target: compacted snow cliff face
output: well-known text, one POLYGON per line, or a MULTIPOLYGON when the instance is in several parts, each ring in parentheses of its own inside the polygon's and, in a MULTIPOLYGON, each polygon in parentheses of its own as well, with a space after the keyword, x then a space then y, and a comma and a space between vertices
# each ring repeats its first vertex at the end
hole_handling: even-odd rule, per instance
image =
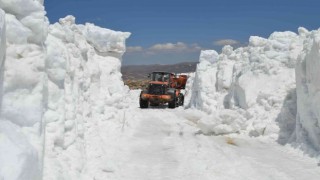
POLYGON ((192 94, 189 106, 205 111, 209 115, 199 120, 198 125, 204 133, 222 134, 229 133, 247 133, 252 136, 267 135, 276 138, 282 143, 297 141, 304 142, 310 141, 313 147, 319 150, 319 133, 320 129, 318 125, 319 121, 319 74, 318 70, 319 62, 319 31, 309 32, 303 28, 299 28, 299 35, 292 32, 274 32, 268 39, 252 36, 249 40, 249 46, 240 48, 233 50, 231 46, 225 46, 219 55, 214 50, 201 51, 200 60, 196 72, 193 85, 191 90, 192 94), (297 81, 297 92, 296 89, 296 79, 297 81))
POLYGON ((239 48, 235 50, 230 46, 226 46, 222 49, 222 53, 219 55, 214 51, 202 51, 200 58, 200 62, 197 68, 196 76, 192 91, 192 95, 190 106, 206 111, 209 115, 200 121, 199 125, 205 133, 223 134, 225 133, 246 132, 254 136, 265 134, 277 134, 278 128, 275 121, 281 109, 284 99, 289 92, 295 88, 295 64, 298 54, 302 47, 299 36, 292 32, 275 32, 267 39, 259 37, 250 37, 248 47, 239 48))
POLYGON ((45 105, 45 94, 43 93, 45 89, 45 50, 42 44, 47 36, 46 31, 48 24, 43 6, 39 1, 15 0, 10 1, 0 0, 0 8, 2 9, 0 14, 1 48, 0 52, 1 64, 1 97, 2 101, 0 127, 0 179, 41 179, 42 165, 42 134, 42 119, 45 105))
POLYGON ((75 18, 71 16, 61 19, 60 22, 49 26, 43 6, 43 1, 25 0, 14 0, 10 1, 0 0, 0 72, 1 81, 0 88, 2 101, 0 127, 0 179, 33 179, 90 179, 95 173, 97 166, 94 157, 98 156, 96 150, 100 146, 99 142, 95 141, 96 137, 94 126, 96 120, 110 118, 117 115, 118 110, 126 106, 122 101, 128 91, 121 79, 120 69, 122 56, 125 51, 125 40, 129 37, 130 33, 117 32, 92 25, 94 24, 75 25, 75 18))
POLYGON ((298 141, 310 146, 311 145, 316 151, 320 152, 320 30, 305 33, 304 47, 302 52, 299 57, 296 70, 297 88, 297 119, 295 133, 296 137, 298 141))
POLYGON ((195 108, 205 111, 208 115, 198 121, 198 126, 204 133, 209 134, 243 133, 253 136, 266 135, 278 140, 280 143, 295 142, 306 144, 309 149, 319 150, 320 146, 319 109, 319 81, 320 73, 319 75, 320 41, 319 30, 310 32, 303 28, 299 28, 299 35, 292 32, 275 32, 267 39, 259 37, 250 37, 248 47, 242 47, 235 50, 230 46, 226 46, 222 49, 222 53, 218 55, 215 51, 211 50, 202 51, 200 57, 200 62, 197 67, 193 84, 190 93, 192 93, 188 107, 195 108))
POLYGON ((47 53, 46 64, 46 68, 48 76, 48 108, 45 114, 45 120, 47 123, 45 133, 45 141, 44 179, 89 179, 88 174, 93 174, 96 168, 94 155, 100 144, 93 144, 97 138, 94 134, 97 129, 94 129, 94 124, 101 119, 105 119, 112 115, 117 113, 117 110, 127 106, 122 101, 129 89, 122 83, 120 70, 121 62, 121 57, 125 50, 125 39, 129 37, 130 33, 117 32, 95 26, 91 24, 81 25, 75 25, 75 18, 70 15, 49 27, 49 34, 46 41, 47 53))
POLYGON ((5 13, 1 8, 0 11, 0 110, 1 108, 2 103, 3 85, 4 67, 5 63, 6 49, 6 28, 5 13))

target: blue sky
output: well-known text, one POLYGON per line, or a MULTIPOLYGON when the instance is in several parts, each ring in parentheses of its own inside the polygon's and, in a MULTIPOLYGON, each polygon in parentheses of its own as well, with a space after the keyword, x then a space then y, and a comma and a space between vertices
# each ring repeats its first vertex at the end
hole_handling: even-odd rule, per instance
POLYGON ((81 24, 89 22, 99 26, 119 31, 125 31, 133 33, 127 41, 128 52, 124 55, 123 64, 165 64, 182 62, 187 61, 198 61, 199 54, 201 49, 213 49, 220 51, 222 46, 228 44, 237 47, 245 45, 251 35, 267 37, 274 31, 292 31, 296 32, 298 27, 302 26, 310 30, 320 28, 320 0, 256 0, 163 0, 159 1, 149 0, 45 0, 45 6, 50 23, 57 22, 60 18, 70 14, 76 16, 76 23, 81 24))

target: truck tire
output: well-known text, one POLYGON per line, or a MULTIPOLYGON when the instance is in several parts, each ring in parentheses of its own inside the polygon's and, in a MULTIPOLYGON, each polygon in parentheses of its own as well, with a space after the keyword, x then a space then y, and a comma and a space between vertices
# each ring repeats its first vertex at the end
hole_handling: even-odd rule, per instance
POLYGON ((184 95, 180 93, 179 96, 179 106, 183 106, 184 104, 184 95))
POLYGON ((174 109, 176 106, 177 101, 176 96, 174 91, 172 102, 171 100, 168 104, 168 108, 174 109))
MULTIPOLYGON (((140 107, 141 109, 148 108, 149 104, 148 100, 144 100, 141 98, 141 95, 140 95, 140 100, 139 100, 140 107)), ((142 93, 141 93, 142 94, 142 93)))

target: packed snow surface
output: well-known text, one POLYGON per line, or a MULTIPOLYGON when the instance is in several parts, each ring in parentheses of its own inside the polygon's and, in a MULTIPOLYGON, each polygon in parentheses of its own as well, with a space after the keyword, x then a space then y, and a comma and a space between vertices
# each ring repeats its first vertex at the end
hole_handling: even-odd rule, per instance
POLYGON ((254 179, 282 179, 286 180, 301 179, 308 179, 315 180, 320 177, 320 170, 317 164, 317 160, 309 157, 289 146, 283 146, 268 138, 263 137, 259 138, 251 138, 247 136, 232 135, 224 136, 207 136, 202 133, 197 126, 197 122, 206 114, 202 111, 186 110, 181 107, 175 110, 169 109, 165 106, 158 108, 144 109, 140 109, 138 103, 138 99, 140 91, 131 91, 131 95, 125 100, 130 104, 130 108, 122 109, 122 115, 109 120, 100 120, 96 122, 95 142, 90 143, 100 143, 99 153, 96 157, 102 160, 97 165, 95 179, 139 179, 143 180, 152 179, 158 180, 166 179, 170 180, 181 179, 191 180, 198 179, 223 179, 227 180, 237 179, 241 180, 254 179))
POLYGON ((43 5, 43 0, 0 0, 0 105, 1 109, 0 126, 0 180, 39 180, 140 179, 267 179, 302 179, 315 180, 320 178, 319 160, 320 142, 320 94, 320 60, 320 30, 310 31, 299 27, 298 34, 291 32, 275 32, 267 39, 254 36, 250 37, 248 46, 234 49, 230 46, 225 46, 220 54, 213 50, 202 51, 196 72, 189 75, 185 93, 185 106, 174 109, 167 109, 164 105, 158 108, 142 109, 138 107, 139 91, 129 91, 122 81, 120 70, 122 56, 126 49, 125 42, 131 33, 110 30, 87 23, 83 25, 76 24, 73 16, 62 17, 57 23, 49 25, 43 5))

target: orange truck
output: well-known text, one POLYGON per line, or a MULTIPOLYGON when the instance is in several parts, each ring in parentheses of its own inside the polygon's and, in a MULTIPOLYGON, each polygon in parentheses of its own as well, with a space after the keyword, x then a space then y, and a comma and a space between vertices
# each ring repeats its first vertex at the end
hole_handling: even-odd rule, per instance
POLYGON ((182 106, 184 102, 184 96, 181 90, 185 88, 187 80, 187 75, 177 75, 173 73, 165 72, 152 72, 149 76, 150 80, 146 88, 141 91, 140 96, 139 105, 140 103, 140 108, 147 108, 150 106, 156 106, 163 105, 167 103, 169 108, 174 108, 180 106, 182 106))

